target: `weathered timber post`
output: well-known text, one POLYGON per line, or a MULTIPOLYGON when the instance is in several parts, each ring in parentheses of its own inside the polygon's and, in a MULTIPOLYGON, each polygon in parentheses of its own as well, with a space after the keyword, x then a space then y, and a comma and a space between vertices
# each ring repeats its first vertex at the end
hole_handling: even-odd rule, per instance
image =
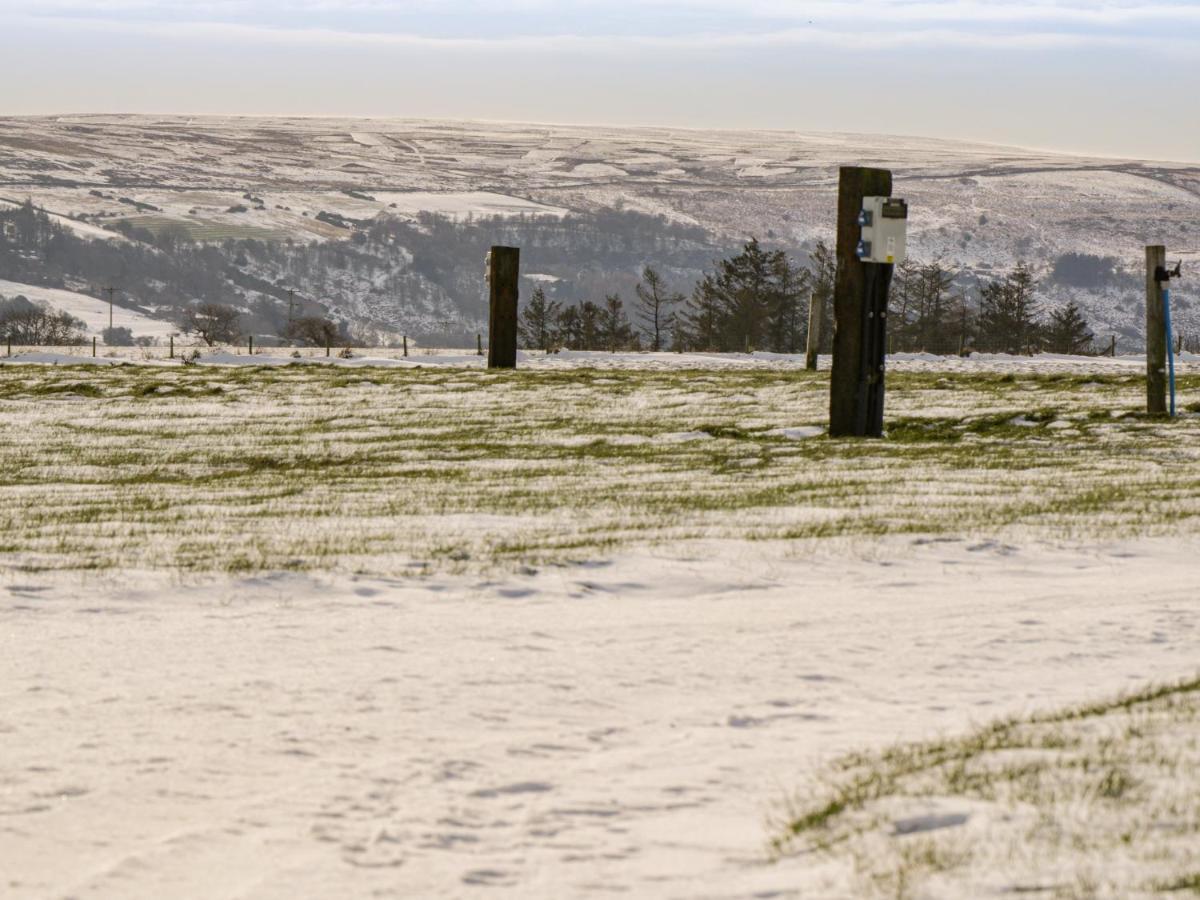
POLYGON ((331 347, 331 339, 327 334, 326 349, 326 357, 330 357, 331 347))
POLYGON ((482 356, 483 354, 483 350, 482 339, 481 334, 477 333, 477 355, 482 356))
POLYGON ((404 334, 402 338, 403 342, 403 355, 406 359, 408 356, 408 345, 407 336, 404 334))
POLYGON ((1167 347, 1163 283, 1158 280, 1158 273, 1166 268, 1166 250, 1164 246, 1147 246, 1146 251, 1147 278, 1146 323, 1147 408, 1149 415, 1165 415, 1167 411, 1167 347))
POLYGON ((169 335, 169 358, 174 360, 174 342, 173 335, 169 335))
POLYGON ((520 252, 518 248, 496 246, 491 249, 489 274, 490 286, 488 368, 516 368, 517 322, 519 291, 519 268, 520 252))
POLYGON ((859 436, 882 437, 887 298, 894 266, 889 264, 862 263, 857 252, 862 233, 859 221, 865 197, 890 197, 892 193, 892 173, 886 170, 844 166, 840 171, 837 244, 837 269, 834 300, 834 324, 829 433, 831 437, 859 436))
POLYGON ((1116 334, 1111 337, 1110 350, 1108 355, 1113 358, 1117 357, 1116 356, 1117 338, 1116 334))
POLYGON ((94 359, 97 355, 97 338, 93 335, 92 348, 92 356, 94 359))
POLYGON ((254 355, 254 346, 253 335, 251 334, 248 338, 248 351, 249 355, 254 355))
POLYGON ((807 344, 806 369, 814 372, 818 370, 819 350, 822 337, 822 319, 823 305, 821 295, 817 292, 813 292, 810 298, 807 344))

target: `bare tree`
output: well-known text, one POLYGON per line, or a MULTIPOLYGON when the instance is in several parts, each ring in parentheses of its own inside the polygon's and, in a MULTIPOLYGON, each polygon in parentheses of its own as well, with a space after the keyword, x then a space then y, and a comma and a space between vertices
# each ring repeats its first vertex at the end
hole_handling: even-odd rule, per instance
POLYGON ((242 336, 239 323, 241 314, 238 310, 228 305, 213 303, 204 303, 188 309, 184 312, 179 325, 184 334, 197 333, 210 347, 218 343, 234 343, 242 336))

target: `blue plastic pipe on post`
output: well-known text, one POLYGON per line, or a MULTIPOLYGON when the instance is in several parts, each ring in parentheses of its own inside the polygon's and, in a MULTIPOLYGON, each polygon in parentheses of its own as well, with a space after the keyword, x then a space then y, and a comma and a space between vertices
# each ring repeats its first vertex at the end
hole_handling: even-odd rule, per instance
POLYGON ((1163 294, 1167 351, 1169 380, 1170 414, 1172 418, 1176 417, 1176 385, 1175 362, 1175 352, 1172 323, 1170 299, 1170 289, 1164 289, 1163 294))

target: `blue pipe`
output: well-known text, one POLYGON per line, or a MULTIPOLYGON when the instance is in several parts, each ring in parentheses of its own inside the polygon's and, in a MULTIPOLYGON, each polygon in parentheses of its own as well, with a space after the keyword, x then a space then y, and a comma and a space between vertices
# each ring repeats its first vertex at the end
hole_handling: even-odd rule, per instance
POLYGON ((1170 298, 1170 289, 1164 289, 1163 293, 1164 299, 1166 336, 1169 372, 1170 408, 1170 414, 1172 418, 1176 417, 1176 383, 1173 330, 1172 325, 1170 298))

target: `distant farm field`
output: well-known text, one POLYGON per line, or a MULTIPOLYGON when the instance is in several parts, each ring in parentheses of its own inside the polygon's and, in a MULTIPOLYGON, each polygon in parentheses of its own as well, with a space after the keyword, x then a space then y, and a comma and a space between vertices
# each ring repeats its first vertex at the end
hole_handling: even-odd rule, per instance
MULTIPOLYGON (((1143 418, 1143 381, 1132 375, 901 374, 890 377, 888 441, 834 441, 821 434, 827 401, 828 375, 782 370, 603 371, 594 369, 500 373, 461 369, 389 369, 14 366, 0 369, 1 558, 6 567, 32 570, 137 568, 191 571, 327 570, 376 574, 451 569, 474 570, 593 558, 611 551, 728 538, 764 541, 802 541, 895 533, 1063 539, 1193 533, 1200 521, 1200 417, 1191 412, 1173 423, 1143 418)), ((1200 378, 1187 376, 1183 396, 1196 396, 1200 378)))

